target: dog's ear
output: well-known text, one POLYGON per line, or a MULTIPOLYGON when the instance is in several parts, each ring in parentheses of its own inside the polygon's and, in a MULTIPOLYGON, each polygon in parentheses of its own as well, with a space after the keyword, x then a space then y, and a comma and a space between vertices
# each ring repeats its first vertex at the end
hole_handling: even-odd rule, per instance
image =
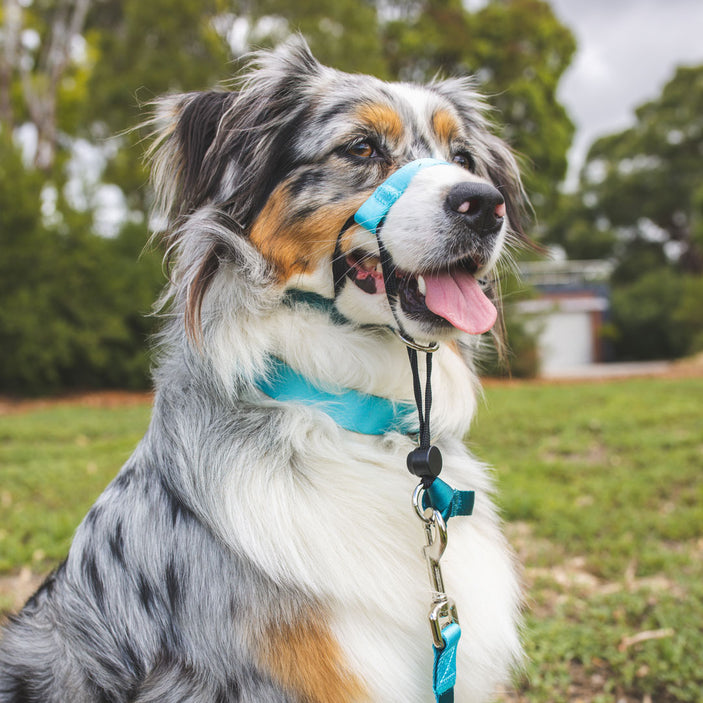
POLYGON ((221 120, 233 100, 233 93, 212 91, 196 94, 185 103, 178 120, 175 136, 180 147, 182 162, 181 180, 184 199, 188 210, 195 210, 200 202, 208 198, 207 188, 210 178, 203 178, 203 166, 207 152, 214 143, 221 120))
POLYGON ((246 228, 288 165, 292 139, 307 106, 305 86, 325 70, 316 60, 302 37, 295 36, 276 49, 253 54, 236 91, 217 91, 168 96, 157 101, 154 116, 144 124, 152 128, 154 138, 148 154, 152 162, 152 177, 157 197, 155 213, 163 219, 166 227, 171 228, 183 217, 209 203, 230 214, 246 228))
POLYGON ((147 155, 152 161, 152 179, 156 197, 155 214, 165 228, 172 228, 180 217, 195 210, 208 196, 207 190, 210 179, 203 178, 205 158, 215 139, 223 116, 235 98, 232 92, 208 92, 166 96, 154 103, 154 113, 144 126, 151 128, 153 140, 147 155))
POLYGON ((326 69, 315 60, 303 39, 295 37, 276 50, 253 55, 246 70, 237 82, 237 90, 187 94, 168 97, 157 102, 155 116, 148 123, 156 136, 151 146, 152 178, 156 194, 155 221, 167 246, 167 260, 173 265, 174 277, 183 293, 186 328, 192 338, 198 339, 200 331, 200 310, 205 295, 222 263, 241 260, 248 250, 243 240, 256 216, 272 192, 295 164, 294 143, 308 113, 310 97, 309 87, 326 69))

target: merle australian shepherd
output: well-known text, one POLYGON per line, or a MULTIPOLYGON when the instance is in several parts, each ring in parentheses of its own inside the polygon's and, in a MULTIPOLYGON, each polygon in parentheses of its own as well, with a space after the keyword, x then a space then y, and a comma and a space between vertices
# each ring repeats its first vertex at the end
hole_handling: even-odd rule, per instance
POLYGON ((154 115, 153 171, 158 214, 170 261, 170 281, 161 303, 167 309, 155 372, 156 393, 150 427, 135 451, 80 524, 66 560, 6 626, 0 645, 0 699, 1 703, 175 702, 318 703, 420 703, 432 700, 432 648, 427 616, 432 594, 422 553, 423 527, 409 500, 417 481, 404 466, 417 438, 398 430, 370 433, 346 428, 314 404, 273 397, 262 388, 274 358, 318 389, 344 389, 401 403, 413 400, 413 378, 398 327, 415 340, 441 343, 434 356, 432 439, 444 456, 443 480, 476 493, 473 516, 453 519, 443 564, 445 589, 456 601, 464 634, 458 648, 457 701, 488 701, 522 656, 518 634, 520 596, 513 560, 492 501, 489 469, 469 454, 463 442, 476 406, 477 387, 471 359, 493 314, 491 273, 510 240, 522 238, 519 221, 523 190, 512 153, 489 129, 485 107, 467 79, 437 80, 427 85, 383 82, 369 76, 345 74, 318 64, 300 39, 275 51, 255 56, 237 89, 179 95, 159 100, 154 115), (383 181, 407 163, 427 156, 445 162, 419 171, 388 212, 378 240, 364 226, 343 226, 383 181), (379 240, 393 263, 397 297, 387 297, 379 240), (335 281, 334 258, 343 262, 343 275, 335 281))

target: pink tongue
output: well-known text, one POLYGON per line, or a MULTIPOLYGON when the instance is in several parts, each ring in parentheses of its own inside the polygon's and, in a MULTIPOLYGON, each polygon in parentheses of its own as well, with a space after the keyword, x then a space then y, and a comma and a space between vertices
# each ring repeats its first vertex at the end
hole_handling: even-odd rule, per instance
POLYGON ((497 319, 497 310, 482 290, 475 278, 467 272, 457 271, 452 273, 435 276, 424 275, 426 286, 425 304, 434 313, 450 322, 453 326, 470 334, 481 334, 491 329, 497 319))

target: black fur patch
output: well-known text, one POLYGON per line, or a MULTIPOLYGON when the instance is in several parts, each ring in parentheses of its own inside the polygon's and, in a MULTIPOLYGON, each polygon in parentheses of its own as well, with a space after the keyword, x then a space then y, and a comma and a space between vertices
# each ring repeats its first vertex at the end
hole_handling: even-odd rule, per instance
MULTIPOLYGON (((184 197, 188 200, 189 209, 195 209, 206 200, 209 194, 207 185, 203 193, 203 180, 202 167, 205 156, 215 138, 220 121, 233 97, 232 93, 212 91, 200 94, 187 103, 178 122, 176 136, 182 146, 183 154, 183 183, 182 188, 184 197)), ((206 180, 212 182, 209 175, 206 180)))
POLYGON ((94 527, 99 519, 102 512, 102 507, 98 505, 94 505, 89 511, 86 516, 85 521, 87 525, 94 527))
POLYGON ((125 565, 124 550, 123 527, 122 520, 118 520, 114 532, 109 538, 109 546, 111 554, 120 565, 124 567, 125 565))
POLYGON ((172 613, 177 611, 179 609, 181 602, 181 586, 177 568, 174 559, 171 557, 166 567, 164 580, 165 582, 170 608, 172 613))
POLYGON ((91 552, 87 551, 83 554, 82 561, 82 570, 88 584, 94 596, 99 609, 104 609, 105 601, 105 589, 103 581, 97 566, 95 557, 91 552))
POLYGON ((0 691, 0 700, 9 703, 37 703, 39 699, 32 693, 31 678, 29 673, 22 672, 15 675, 7 681, 3 681, 0 691))
POLYGON ((54 589, 57 579, 59 579, 65 568, 66 562, 64 561, 53 571, 49 574, 41 585, 33 595, 28 600, 24 607, 31 610, 37 606, 42 597, 50 597, 54 589))
POLYGON ((151 614, 153 611, 156 599, 156 595, 152 585, 144 574, 140 573, 138 576, 138 588, 140 601, 147 614, 151 614))
POLYGON ((135 470, 132 468, 122 470, 113 481, 113 486, 118 489, 123 490, 127 488, 130 484, 135 475, 135 470))

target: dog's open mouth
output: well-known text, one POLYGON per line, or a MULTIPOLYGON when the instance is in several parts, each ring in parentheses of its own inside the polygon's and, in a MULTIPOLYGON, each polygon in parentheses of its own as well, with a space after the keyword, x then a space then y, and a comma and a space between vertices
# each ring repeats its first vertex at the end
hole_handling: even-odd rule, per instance
MULTIPOLYGON (((404 313, 413 319, 439 326, 447 323, 469 334, 481 334, 491 329, 496 321, 497 313, 496 308, 486 295, 474 275, 478 267, 474 259, 466 258, 453 264, 444 272, 413 273, 395 268, 399 301, 404 313)), ((347 277, 366 294, 385 294, 385 285, 381 262, 379 257, 357 249, 346 256, 347 277)))

